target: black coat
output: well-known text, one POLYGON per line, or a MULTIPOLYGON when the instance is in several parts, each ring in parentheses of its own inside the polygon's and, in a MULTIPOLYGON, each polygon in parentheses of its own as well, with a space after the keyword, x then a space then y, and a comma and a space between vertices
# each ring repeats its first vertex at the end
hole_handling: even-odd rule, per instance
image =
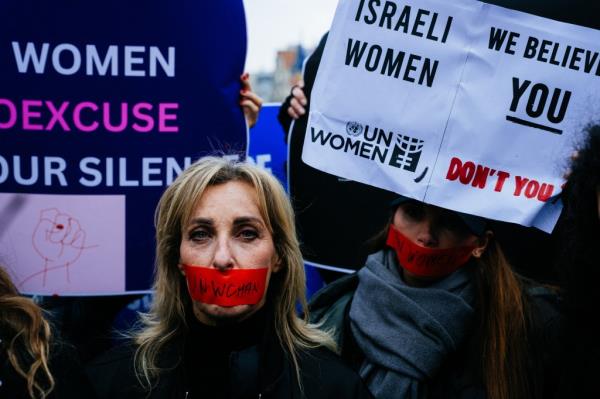
POLYGON ((324 348, 307 350, 299 353, 298 359, 302 389, 298 383, 292 363, 271 329, 260 331, 260 343, 242 349, 228 352, 224 358, 218 348, 221 334, 229 334, 231 339, 252 333, 247 326, 237 326, 229 333, 222 331, 216 334, 204 328, 191 328, 189 333, 181 335, 170 343, 159 357, 158 363, 165 371, 160 376, 156 386, 149 395, 140 385, 133 368, 133 357, 135 349, 134 345, 125 345, 112 350, 88 366, 88 372, 99 399, 162 399, 233 398, 237 399, 256 398, 266 399, 271 398, 371 398, 370 394, 356 373, 343 363, 335 354, 324 348))
MULTIPOLYGON (((290 132, 292 119, 287 113, 292 96, 288 96, 281 106, 278 115, 278 119, 285 132, 289 145, 289 157, 287 165, 289 169, 289 190, 295 212, 297 229, 301 239, 303 256, 308 261, 336 267, 358 269, 363 265, 368 254, 363 244, 377 234, 389 216, 389 211, 386 206, 398 195, 375 187, 341 178, 321 171, 305 164, 301 158, 311 101, 311 95, 318 68, 327 39, 326 33, 312 54, 306 61, 303 78, 305 85, 304 90, 308 103, 306 107, 307 113, 296 120, 290 132)), ((321 275, 327 282, 339 277, 337 273, 320 270, 321 275)))
MULTIPOLYGON (((528 327, 529 354, 528 377, 530 382, 536 381, 536 392, 531 394, 531 398, 551 398, 556 390, 559 376, 560 360, 559 336, 562 317, 560 310, 560 298, 555 292, 528 279, 522 279, 527 300, 530 321, 528 327)), ((358 370, 365 357, 354 338, 351 330, 349 313, 353 297, 359 282, 357 273, 339 279, 325 287, 313 296, 309 305, 311 322, 322 323, 322 328, 335 331, 335 339, 341 351, 342 359, 353 369, 358 370)), ((486 399, 481 372, 481 353, 477 350, 475 330, 461 348, 446 360, 438 374, 427 386, 427 399, 486 399)))
MULTIPOLYGON (((46 399, 91 399, 95 398, 90 384, 79 361, 75 348, 69 345, 62 343, 54 343, 51 348, 49 363, 49 367, 55 381, 55 386, 53 390, 46 399)), ((6 355, 6 340, 0 339, 0 399, 30 399, 27 387, 27 382, 25 378, 18 374, 9 361, 6 355)))

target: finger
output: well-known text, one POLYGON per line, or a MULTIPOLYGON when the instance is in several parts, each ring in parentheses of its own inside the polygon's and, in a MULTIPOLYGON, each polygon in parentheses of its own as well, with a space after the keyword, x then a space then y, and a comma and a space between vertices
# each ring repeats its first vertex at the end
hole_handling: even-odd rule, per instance
POLYGON ((263 106, 263 102, 262 98, 255 93, 251 91, 242 91, 241 94, 242 97, 251 101, 256 104, 259 108, 263 106))
POLYGON ((299 119, 300 116, 297 114, 293 108, 294 107, 289 106, 287 110, 289 116, 293 118, 294 119, 299 119))
POLYGON ((241 82, 242 87, 242 91, 251 91, 251 85, 249 79, 242 79, 241 82))
POLYGON ((250 100, 243 100, 240 104, 244 110, 244 112, 248 112, 252 113, 254 117, 258 114, 259 110, 259 106, 250 100))
POLYGON ((52 221, 58 216, 59 212, 56 208, 48 208, 50 209, 45 209, 41 211, 41 219, 44 219, 52 221))
POLYGON ((293 98, 292 98, 290 102, 290 104, 291 106, 298 115, 304 115, 306 112, 305 108, 301 105, 297 99, 293 98))
POLYGON ((297 99, 297 101, 304 106, 308 105, 307 104, 307 100, 305 95, 303 89, 297 86, 292 89, 292 92, 293 98, 297 99))
POLYGON ((80 230, 79 230, 73 239, 72 246, 79 249, 83 249, 85 242, 85 238, 86 236, 84 231, 80 230))
POLYGON ((70 228, 67 236, 64 238, 63 243, 67 245, 71 245, 77 237, 81 231, 80 225, 76 219, 70 218, 69 221, 70 228))

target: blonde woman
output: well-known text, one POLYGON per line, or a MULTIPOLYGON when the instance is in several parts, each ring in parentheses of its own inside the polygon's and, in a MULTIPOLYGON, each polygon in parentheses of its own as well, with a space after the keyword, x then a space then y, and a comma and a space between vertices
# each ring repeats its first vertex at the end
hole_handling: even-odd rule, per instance
POLYGON ((20 399, 83 398, 93 398, 86 378, 81 371, 73 348, 56 343, 52 336, 49 324, 45 319, 41 309, 30 299, 20 296, 8 273, 0 266, 0 398, 20 399))
POLYGON ((369 397, 358 376, 340 362, 332 352, 333 346, 330 336, 318 330, 296 315, 296 305, 305 306, 305 278, 290 204, 281 185, 267 172, 246 163, 234 163, 218 158, 209 157, 200 160, 184 171, 162 196, 156 211, 156 259, 155 296, 152 308, 141 320, 143 327, 135 336, 131 345, 114 350, 88 368, 100 398, 302 398, 356 398, 369 397))

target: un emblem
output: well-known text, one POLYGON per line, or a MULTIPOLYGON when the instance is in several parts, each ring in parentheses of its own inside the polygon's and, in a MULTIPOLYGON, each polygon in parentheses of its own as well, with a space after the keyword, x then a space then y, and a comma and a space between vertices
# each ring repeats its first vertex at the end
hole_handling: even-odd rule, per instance
POLYGON ((348 135, 353 136, 359 136, 363 131, 363 127, 360 123, 356 122, 348 122, 346 125, 346 131, 348 135))

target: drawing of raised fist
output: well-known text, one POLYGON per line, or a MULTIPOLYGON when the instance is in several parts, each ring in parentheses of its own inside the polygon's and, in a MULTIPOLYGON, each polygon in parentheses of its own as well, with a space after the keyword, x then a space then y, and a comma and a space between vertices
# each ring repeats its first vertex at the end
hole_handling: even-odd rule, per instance
POLYGON ((33 246, 36 251, 46 262, 47 267, 71 264, 79 258, 84 247, 85 241, 85 233, 81 228, 79 222, 68 214, 62 213, 56 208, 42 210, 40 214, 40 218, 33 235, 33 246))

